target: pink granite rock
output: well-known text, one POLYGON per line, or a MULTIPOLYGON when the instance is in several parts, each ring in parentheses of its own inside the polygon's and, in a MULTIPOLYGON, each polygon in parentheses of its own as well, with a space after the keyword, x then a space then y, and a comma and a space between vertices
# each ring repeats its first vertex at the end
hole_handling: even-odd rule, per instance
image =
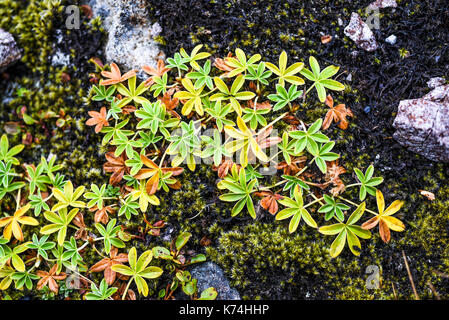
POLYGON ((350 24, 344 29, 344 33, 360 47, 367 51, 373 51, 377 49, 378 45, 375 38, 373 33, 369 27, 361 18, 358 14, 353 12, 351 16, 350 24))
POLYGON ((21 58, 21 55, 16 43, 12 35, 0 28, 0 70, 7 67, 21 58))
POLYGON ((369 5, 370 8, 386 8, 391 7, 395 8, 397 7, 397 3, 396 0, 377 0, 369 5))
POLYGON ((393 125, 397 130, 393 136, 400 144, 407 147, 412 151, 422 155, 431 160, 443 162, 449 162, 449 85, 443 85, 438 87, 420 99, 404 100, 400 102, 397 115, 394 121, 393 125))

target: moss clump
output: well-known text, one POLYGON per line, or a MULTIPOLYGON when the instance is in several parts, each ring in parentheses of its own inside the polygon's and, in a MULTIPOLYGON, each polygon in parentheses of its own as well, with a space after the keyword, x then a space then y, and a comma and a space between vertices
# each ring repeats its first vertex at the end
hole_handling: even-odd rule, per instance
MULTIPOLYGON (((211 259, 224 267, 232 285, 236 287, 244 298, 249 299, 259 298, 266 299, 332 299, 336 298, 357 299, 387 298, 391 296, 387 290, 368 290, 365 285, 367 276, 363 273, 370 262, 376 264, 366 249, 359 259, 345 253, 335 259, 331 259, 328 250, 329 240, 302 226, 293 234, 289 234, 286 226, 257 222, 245 226, 236 227, 220 236, 217 248, 208 248, 207 252, 211 259)), ((217 230, 214 225, 210 230, 214 234, 217 230)))

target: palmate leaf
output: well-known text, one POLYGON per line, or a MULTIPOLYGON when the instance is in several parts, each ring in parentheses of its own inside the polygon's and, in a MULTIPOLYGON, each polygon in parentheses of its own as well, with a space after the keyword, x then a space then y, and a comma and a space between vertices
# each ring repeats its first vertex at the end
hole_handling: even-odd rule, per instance
POLYGON ((211 70, 211 64, 210 60, 207 60, 204 65, 204 66, 194 71, 190 72, 186 74, 186 77, 192 80, 195 80, 194 88, 197 90, 206 85, 210 90, 213 90, 214 84, 212 78, 209 74, 211 70))
POLYGON ((365 172, 365 174, 361 173, 363 172, 357 168, 353 169, 361 185, 360 184, 360 188, 359 197, 362 202, 366 197, 366 193, 368 193, 374 196, 376 195, 376 191, 377 189, 375 187, 383 182, 383 178, 381 177, 373 177, 374 171, 374 166, 370 165, 365 172))
POLYGON ((302 96, 303 92, 302 90, 297 91, 297 86, 295 85, 291 85, 288 91, 282 85, 278 84, 276 86, 276 94, 272 94, 268 95, 268 98, 272 101, 276 102, 276 103, 273 108, 273 112, 281 109, 295 100, 302 96))
POLYGON ((117 86, 117 91, 124 97, 117 106, 121 108, 133 102, 139 105, 143 104, 145 102, 150 103, 148 99, 142 96, 150 87, 145 86, 145 82, 142 82, 136 89, 136 75, 128 79, 128 87, 125 87, 121 82, 117 86))
POLYGON ((339 155, 330 151, 334 148, 335 142, 331 141, 321 145, 318 147, 318 151, 314 156, 313 160, 316 164, 320 170, 324 175, 327 171, 327 166, 326 161, 334 161, 338 159, 339 155))
POLYGON ((371 236, 371 232, 363 229, 359 226, 354 224, 359 221, 363 214, 367 205, 363 201, 351 215, 348 219, 346 223, 340 222, 336 224, 321 227, 317 230, 321 233, 325 235, 337 235, 330 248, 330 253, 333 258, 337 257, 342 251, 346 243, 347 242, 350 249, 353 254, 357 256, 360 255, 361 247, 359 238, 365 239, 369 239, 371 236))
POLYGON ((387 244, 390 240, 390 229, 394 231, 401 232, 405 230, 405 226, 401 220, 391 216, 401 209, 405 202, 399 200, 395 200, 386 210, 385 205, 383 194, 380 190, 376 190, 376 198, 378 210, 378 214, 361 225, 363 229, 368 230, 373 228, 379 224, 379 233, 382 240, 387 244))
POLYGON ((279 57, 279 66, 275 66, 274 64, 267 62, 266 67, 278 76, 278 81, 279 85, 284 86, 285 82, 288 82, 294 85, 303 85, 304 83, 303 79, 295 75, 299 73, 303 68, 304 64, 300 62, 287 67, 287 61, 288 59, 287 54, 284 50, 279 57))
POLYGON ((243 100, 245 101, 253 99, 255 97, 255 93, 248 91, 239 91, 243 86, 245 82, 245 78, 243 75, 239 75, 234 81, 230 89, 228 87, 224 81, 220 77, 215 77, 214 80, 215 85, 220 92, 215 94, 210 97, 210 101, 218 101, 229 100, 231 106, 240 118, 242 114, 242 109, 239 101, 243 100))
POLYGON ((235 216, 239 214, 243 209, 246 205, 249 215, 254 219, 256 219, 256 215, 253 201, 251 197, 251 193, 255 192, 255 186, 257 182, 257 179, 254 179, 248 182, 246 176, 244 168, 237 169, 236 163, 234 164, 232 170, 235 175, 227 177, 225 179, 219 182, 219 189, 226 189, 231 192, 219 196, 220 200, 228 202, 237 202, 234 206, 231 212, 231 216, 235 216), (238 180, 234 180, 237 173, 238 175, 238 180))
POLYGON ((46 235, 52 234, 53 233, 58 232, 57 238, 59 246, 63 246, 64 241, 66 237, 67 229, 69 225, 73 219, 77 214, 79 210, 78 208, 73 208, 68 214, 66 206, 63 208, 59 209, 58 214, 51 211, 47 211, 43 214, 45 218, 52 223, 41 228, 40 233, 46 235))
POLYGON ((295 141, 294 144, 295 147, 294 152, 299 153, 306 149, 310 154, 315 155, 320 154, 320 148, 318 143, 326 143, 330 140, 326 135, 322 134, 319 130, 322 124, 322 120, 323 119, 319 118, 305 131, 302 130, 292 131, 289 132, 289 136, 295 141))
POLYGON ((246 54, 241 49, 237 48, 235 52, 236 56, 236 58, 233 57, 229 57, 225 58, 225 63, 235 69, 229 72, 227 76, 230 78, 235 76, 241 73, 245 73, 249 67, 251 67, 262 58, 260 54, 256 54, 252 56, 248 59, 246 58, 246 54))
POLYGON ((268 79, 272 76, 272 72, 268 70, 266 70, 266 65, 263 61, 256 66, 257 65, 249 65, 247 70, 248 74, 245 75, 245 79, 255 81, 257 81, 265 85, 269 85, 268 79))
POLYGON ((304 208, 304 204, 302 194, 302 189, 297 185, 294 190, 294 200, 286 197, 277 201, 288 208, 279 212, 276 216, 276 220, 282 220, 290 218, 289 229, 289 233, 292 233, 296 231, 299 225, 301 218, 312 228, 317 228, 317 224, 308 211, 304 208))
POLYGON ((210 57, 210 53, 206 52, 199 52, 199 50, 204 46, 200 44, 201 45, 197 45, 191 52, 190 55, 182 48, 180 49, 180 53, 183 58, 185 62, 189 62, 192 67, 197 70, 201 69, 200 68, 199 63, 198 65, 197 61, 200 60, 210 57))
POLYGON ((147 283, 144 279, 154 279, 160 277, 164 271, 161 268, 153 266, 147 267, 152 260, 153 256, 152 250, 146 250, 137 260, 137 252, 135 247, 130 249, 128 256, 128 260, 129 266, 122 265, 118 264, 112 266, 111 269, 116 272, 120 273, 126 276, 130 276, 131 277, 130 281, 134 281, 136 283, 139 293, 144 295, 145 297, 149 295, 148 294, 149 289, 147 283))
POLYGON ((333 76, 339 71, 339 67, 331 65, 321 71, 319 64, 315 57, 311 56, 309 59, 311 70, 304 68, 300 71, 303 76, 309 80, 314 82, 313 86, 314 86, 317 92, 320 101, 325 103, 326 97, 326 88, 330 90, 337 91, 341 91, 345 89, 344 85, 337 81, 330 79, 333 76))
POLYGON ((91 285, 91 292, 85 295, 87 301, 88 300, 106 300, 110 298, 118 289, 116 287, 108 288, 108 285, 105 279, 102 279, 102 280, 99 287, 97 287, 93 282, 91 285))
POLYGON ((73 186, 71 181, 67 181, 64 187, 63 191, 57 188, 52 189, 54 197, 59 201, 52 207, 52 211, 58 211, 69 206, 80 208, 84 208, 85 204, 84 202, 77 200, 82 196, 84 192, 85 188, 84 186, 79 186, 74 192, 73 186))
POLYGON ((177 98, 185 102, 181 112, 186 116, 192 112, 193 108, 198 115, 203 116, 204 112, 201 97, 204 88, 204 84, 201 88, 196 89, 191 80, 187 78, 183 78, 182 83, 183 87, 188 91, 179 91, 175 93, 174 98, 177 98))
POLYGON ((4 161, 6 163, 10 161, 11 161, 13 165, 19 165, 20 163, 18 159, 14 157, 14 156, 18 154, 23 150, 24 146, 25 145, 21 144, 17 145, 10 149, 9 148, 9 143, 8 138, 6 134, 3 134, 0 139, 0 161, 4 161))
POLYGON ((99 233, 103 236, 104 240, 103 241, 106 254, 109 254, 111 250, 112 245, 113 246, 117 248, 124 248, 125 246, 124 242, 118 238, 118 234, 121 229, 120 226, 116 226, 117 219, 113 219, 112 220, 111 219, 106 227, 106 228, 101 224, 96 222, 95 226, 99 233))
POLYGON ((242 118, 238 117, 237 122, 238 129, 229 126, 225 126, 225 131, 227 135, 235 139, 225 144, 225 147, 228 152, 232 154, 240 150, 240 164, 244 169, 248 164, 250 150, 261 162, 268 162, 268 157, 262 149, 257 140, 257 134, 248 128, 242 118))

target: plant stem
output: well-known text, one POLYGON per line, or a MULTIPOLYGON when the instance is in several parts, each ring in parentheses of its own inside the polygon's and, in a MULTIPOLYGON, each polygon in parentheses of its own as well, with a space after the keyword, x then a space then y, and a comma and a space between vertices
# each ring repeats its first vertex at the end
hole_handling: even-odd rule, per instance
POLYGON ((318 200, 318 198, 313 201, 309 203, 302 207, 304 208, 304 209, 318 202, 320 202, 321 205, 321 200, 323 200, 323 197, 320 198, 318 200))
POLYGON ((124 293, 122 297, 122 300, 125 300, 127 292, 133 279, 132 277, 128 282, 128 283, 124 291, 124 293))
MULTIPOLYGON (((338 198, 344 201, 345 201, 350 204, 358 207, 360 205, 358 204, 353 202, 347 199, 340 196, 338 196, 338 198)), ((365 211, 369 212, 375 215, 377 215, 379 214, 369 209, 365 209, 365 211)))

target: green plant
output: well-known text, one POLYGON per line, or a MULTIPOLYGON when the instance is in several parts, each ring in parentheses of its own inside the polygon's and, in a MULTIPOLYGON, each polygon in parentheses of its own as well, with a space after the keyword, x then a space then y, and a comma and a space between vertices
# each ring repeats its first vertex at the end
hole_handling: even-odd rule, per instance
POLYGON ((85 295, 87 301, 88 300, 105 300, 110 299, 113 294, 117 291, 117 287, 108 288, 108 285, 104 279, 103 279, 98 288, 93 282, 91 285, 91 292, 90 292, 85 295))
POLYGON ((303 199, 302 190, 299 186, 296 186, 294 190, 294 200, 286 197, 277 201, 288 208, 279 212, 276 216, 276 220, 282 220, 290 218, 289 228, 289 232, 292 233, 296 231, 300 222, 301 218, 310 226, 313 228, 317 228, 317 224, 305 207, 303 199))
POLYGON ((255 219, 256 215, 252 198, 251 197, 251 193, 255 192, 255 186, 257 182, 257 179, 254 179, 248 182, 246 176, 244 167, 238 170, 236 164, 232 168, 232 175, 219 182, 218 188, 222 189, 226 189, 231 192, 220 196, 220 200, 224 201, 233 202, 237 202, 232 209, 231 214, 233 217, 239 214, 246 205, 248 212, 253 219, 255 219))
POLYGON ((371 236, 371 232, 368 231, 359 226, 354 224, 359 221, 365 211, 366 205, 364 201, 362 204, 360 204, 347 220, 346 223, 340 222, 336 224, 321 227, 317 230, 321 233, 325 235, 337 235, 330 248, 330 253, 333 258, 337 257, 342 251, 347 241, 349 248, 353 254, 357 256, 360 255, 361 247, 359 237, 363 239, 369 239, 371 236))
POLYGON ((158 267, 152 266, 148 267, 153 257, 153 252, 150 250, 145 251, 137 260, 137 252, 135 247, 130 249, 128 256, 128 260, 129 266, 121 265, 118 264, 111 267, 113 271, 120 273, 126 276, 130 276, 131 277, 125 290, 125 292, 122 298, 124 300, 131 282, 133 281, 136 283, 139 293, 143 294, 146 297, 148 294, 148 287, 147 283, 145 279, 153 279, 157 278, 161 276, 164 271, 158 267))

